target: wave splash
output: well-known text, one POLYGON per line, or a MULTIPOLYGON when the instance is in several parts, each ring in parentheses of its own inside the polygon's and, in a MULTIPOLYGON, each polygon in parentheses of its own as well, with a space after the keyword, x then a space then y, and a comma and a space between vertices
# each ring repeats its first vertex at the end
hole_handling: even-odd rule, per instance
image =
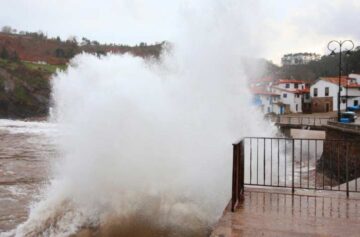
POLYGON ((241 14, 249 10, 230 0, 233 7, 213 7, 218 11, 215 18, 197 13, 196 17, 201 20, 191 22, 191 27, 184 27, 179 38, 174 40, 170 48, 165 49, 160 60, 135 58, 129 55, 110 55, 100 58, 85 54, 79 55, 73 59, 67 71, 58 73, 53 79, 54 118, 59 129, 58 147, 62 157, 54 164, 54 178, 43 194, 43 198, 31 208, 29 219, 10 234, 17 236, 108 236, 114 235, 123 236, 206 236, 230 199, 232 143, 242 136, 259 135, 267 136, 273 132, 273 128, 263 121, 259 112, 250 106, 251 96, 247 89, 247 83, 241 62, 241 55, 253 50, 245 22, 241 14), (241 29, 235 36, 233 29, 241 29), (215 37, 209 38, 209 33, 215 37))

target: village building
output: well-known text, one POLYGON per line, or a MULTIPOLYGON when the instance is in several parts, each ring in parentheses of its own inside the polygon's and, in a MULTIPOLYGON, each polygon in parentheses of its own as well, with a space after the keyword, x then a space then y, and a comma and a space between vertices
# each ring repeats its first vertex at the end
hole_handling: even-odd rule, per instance
MULTIPOLYGON (((310 90, 311 102, 311 106, 312 112, 322 112, 337 111, 339 83, 339 77, 321 77, 311 85, 310 90)), ((341 77, 340 84, 341 88, 340 99, 340 110, 346 110, 346 98, 348 98, 348 106, 355 106, 359 105, 360 99, 360 75, 353 74, 341 77)))
POLYGON ((284 114, 293 113, 298 113, 305 112, 309 111, 310 103, 309 89, 307 89, 304 82, 299 80, 280 80, 274 81, 271 79, 267 78, 261 80, 255 81, 250 84, 250 88, 253 95, 253 104, 261 108, 264 113, 284 114))
POLYGON ((317 61, 321 59, 321 57, 319 54, 313 53, 297 53, 293 54, 286 54, 282 57, 281 61, 283 66, 294 65, 298 65, 307 64, 312 61, 317 61))
POLYGON ((258 106, 262 111, 262 112, 266 114, 271 113, 278 114, 282 114, 282 104, 280 100, 280 94, 278 94, 261 89, 259 89, 253 88, 251 91, 253 95, 253 105, 258 106))
POLYGON ((311 103, 307 95, 309 93, 309 89, 306 86, 304 81, 292 79, 280 79, 270 87, 273 93, 280 94, 280 100, 283 105, 283 113, 303 113, 303 109, 308 107, 302 104, 311 103))

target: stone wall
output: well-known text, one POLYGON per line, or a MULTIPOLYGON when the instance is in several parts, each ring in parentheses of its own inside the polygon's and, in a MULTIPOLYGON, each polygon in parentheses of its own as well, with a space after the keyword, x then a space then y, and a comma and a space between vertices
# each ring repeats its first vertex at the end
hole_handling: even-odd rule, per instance
POLYGON ((311 109, 313 113, 324 112, 334 111, 333 110, 333 101, 332 97, 313 97, 311 103, 311 109))
POLYGON ((346 170, 348 170, 348 179, 349 181, 354 179, 360 177, 360 130, 360 126, 339 124, 336 122, 330 122, 326 127, 326 139, 324 143, 324 148, 323 153, 320 160, 318 160, 317 165, 317 170, 324 170, 324 173, 330 178, 334 179, 335 182, 340 181, 340 183, 346 182, 346 170))

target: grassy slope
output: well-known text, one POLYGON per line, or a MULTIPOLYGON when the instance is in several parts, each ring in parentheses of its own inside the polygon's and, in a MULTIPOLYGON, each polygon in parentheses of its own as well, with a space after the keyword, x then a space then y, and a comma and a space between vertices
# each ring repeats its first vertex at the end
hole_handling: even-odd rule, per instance
POLYGON ((50 84, 49 79, 51 75, 59 69, 61 70, 65 69, 66 65, 58 66, 42 64, 37 64, 29 62, 16 62, 0 59, 0 118, 20 118, 44 116, 47 115, 49 105, 50 89, 50 84))

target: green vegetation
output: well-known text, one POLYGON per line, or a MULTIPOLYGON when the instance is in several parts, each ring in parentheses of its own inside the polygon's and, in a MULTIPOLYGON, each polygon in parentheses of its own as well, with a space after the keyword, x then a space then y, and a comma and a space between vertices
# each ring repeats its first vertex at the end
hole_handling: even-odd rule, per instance
POLYGON ((2 59, 0 57, 0 67, 14 71, 15 71, 21 67, 25 66, 28 69, 32 71, 40 71, 46 74, 52 74, 56 72, 58 70, 62 70, 60 71, 66 70, 67 66, 68 65, 60 65, 42 64, 24 61, 14 61, 2 59))
POLYGON ((26 104, 29 100, 29 96, 27 92, 24 87, 23 87, 19 85, 18 84, 15 88, 14 93, 15 98, 17 102, 17 103, 26 104))
POLYGON ((29 69, 32 70, 42 70, 48 73, 52 74, 54 73, 58 70, 66 70, 67 66, 68 65, 57 65, 45 64, 41 64, 30 62, 23 61, 22 63, 29 69))
MULTIPOLYGON (((338 76, 339 70, 339 53, 334 56, 324 55, 319 61, 313 61, 307 64, 297 65, 291 65, 279 67, 275 65, 268 62, 268 65, 266 73, 267 75, 271 75, 275 78, 293 78, 302 80, 306 81, 310 83, 319 78, 319 77, 332 76, 338 76)), ((351 54, 350 56, 343 55, 342 75, 346 75, 352 73, 360 73, 360 47, 357 47, 351 54)))

